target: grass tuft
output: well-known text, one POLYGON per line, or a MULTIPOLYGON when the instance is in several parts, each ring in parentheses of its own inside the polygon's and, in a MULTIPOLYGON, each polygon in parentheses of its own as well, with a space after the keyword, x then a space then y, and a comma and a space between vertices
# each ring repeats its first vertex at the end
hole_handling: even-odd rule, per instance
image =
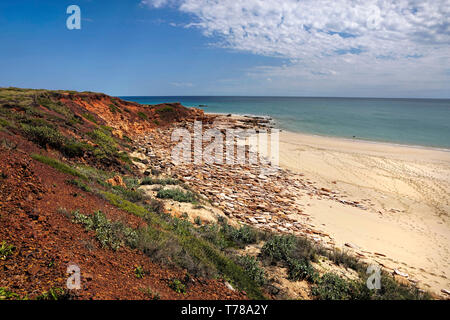
POLYGON ((35 160, 48 165, 56 169, 61 172, 75 176, 81 178, 85 180, 88 180, 88 178, 77 170, 53 158, 52 158, 45 156, 36 154, 32 154, 31 157, 35 160))

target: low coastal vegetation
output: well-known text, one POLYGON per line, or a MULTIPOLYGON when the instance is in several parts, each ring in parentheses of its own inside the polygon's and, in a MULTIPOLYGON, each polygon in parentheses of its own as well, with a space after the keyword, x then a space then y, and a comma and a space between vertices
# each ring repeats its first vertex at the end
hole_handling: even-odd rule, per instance
POLYGON ((157 198, 164 199, 171 199, 178 202, 187 202, 196 203, 197 201, 197 195, 190 191, 185 191, 178 189, 160 189, 157 194, 157 198))

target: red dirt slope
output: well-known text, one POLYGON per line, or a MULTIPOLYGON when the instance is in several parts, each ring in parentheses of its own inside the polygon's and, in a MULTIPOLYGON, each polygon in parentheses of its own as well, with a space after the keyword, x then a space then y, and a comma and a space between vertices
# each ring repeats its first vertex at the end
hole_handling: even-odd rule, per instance
POLYGON ((123 247, 116 251, 102 248, 92 231, 86 231, 81 225, 73 223, 60 209, 63 208, 70 212, 75 209, 87 215, 99 209, 110 219, 125 221, 135 228, 146 223, 139 218, 118 209, 109 204, 105 200, 67 184, 66 180, 73 178, 31 158, 23 150, 33 150, 35 146, 19 137, 0 132, 0 172, 0 246, 2 241, 15 247, 13 253, 4 260, 0 260, 0 287, 5 287, 23 297, 34 298, 51 288, 65 288, 67 276, 66 269, 69 263, 75 263, 81 268, 82 288, 74 298, 81 299, 150 299, 142 290, 149 288, 153 293, 158 293, 162 299, 242 299, 246 297, 241 293, 230 291, 221 280, 192 279, 186 282, 187 294, 176 293, 168 285, 172 279, 184 279, 185 272, 152 263, 148 257, 138 251, 123 247), (142 279, 136 278, 134 271, 137 265, 142 266, 148 274, 142 279), (18 143, 18 147, 14 149, 13 143, 18 143))

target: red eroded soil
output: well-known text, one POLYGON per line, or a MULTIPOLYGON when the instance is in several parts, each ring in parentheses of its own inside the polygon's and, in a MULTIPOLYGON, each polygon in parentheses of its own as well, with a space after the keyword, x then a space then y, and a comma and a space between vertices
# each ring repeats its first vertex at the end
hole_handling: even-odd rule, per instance
POLYGON ((96 239, 94 233, 75 223, 58 209, 64 208, 69 212, 76 210, 89 215, 100 209, 109 219, 124 221, 135 228, 146 224, 140 218, 115 208, 104 200, 94 195, 67 184, 66 180, 74 178, 30 158, 25 152, 0 146, 0 242, 5 241, 15 247, 13 254, 0 261, 0 287, 5 287, 19 295, 34 298, 53 287, 66 288, 67 275, 66 270, 69 263, 76 263, 81 268, 82 288, 74 295, 74 299, 146 299, 150 298, 139 289, 149 288, 163 299, 245 299, 245 294, 227 289, 222 280, 193 279, 187 283, 187 294, 176 293, 169 286, 170 279, 184 279, 185 272, 150 262, 149 258, 139 251, 123 247, 116 251, 103 248, 96 239), (133 271, 139 264, 147 273, 143 279, 138 279, 133 271))

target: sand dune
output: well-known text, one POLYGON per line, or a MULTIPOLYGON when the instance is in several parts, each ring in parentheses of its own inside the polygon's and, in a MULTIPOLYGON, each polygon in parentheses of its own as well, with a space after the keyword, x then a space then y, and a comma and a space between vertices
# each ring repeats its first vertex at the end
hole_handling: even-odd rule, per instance
POLYGON ((409 278, 419 281, 419 285, 437 292, 450 288, 450 152, 428 148, 412 147, 306 135, 287 132, 281 132, 280 137, 280 166, 304 174, 307 179, 321 187, 325 187, 339 192, 340 196, 346 199, 360 202, 366 210, 347 206, 334 201, 311 199, 304 210, 310 214, 315 225, 332 236, 338 245, 342 246, 346 243, 355 244, 365 251, 367 259, 375 260, 390 269, 398 269, 409 274, 409 278), (374 254, 383 253, 386 257, 374 254))

